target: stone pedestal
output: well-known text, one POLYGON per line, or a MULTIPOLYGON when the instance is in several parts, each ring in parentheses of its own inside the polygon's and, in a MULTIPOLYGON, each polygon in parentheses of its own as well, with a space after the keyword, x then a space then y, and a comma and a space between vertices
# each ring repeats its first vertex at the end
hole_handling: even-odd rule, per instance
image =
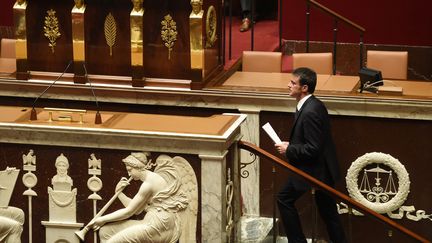
POLYGON ((69 223, 59 222, 45 221, 40 222, 45 226, 46 230, 46 243, 57 243, 61 242, 70 243, 78 243, 80 242, 79 238, 75 235, 75 232, 80 230, 83 226, 83 223, 69 223))
POLYGON ((59 222, 72 223, 76 222, 76 196, 77 192, 76 188, 71 191, 56 191, 49 188, 48 193, 49 191, 49 222, 59 222))

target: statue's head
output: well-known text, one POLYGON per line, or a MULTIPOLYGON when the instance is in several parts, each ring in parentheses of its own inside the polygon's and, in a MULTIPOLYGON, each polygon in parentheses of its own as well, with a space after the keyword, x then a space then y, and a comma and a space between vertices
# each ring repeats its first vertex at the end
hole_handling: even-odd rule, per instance
POLYGON ((69 163, 67 158, 62 154, 56 158, 55 166, 57 169, 58 173, 63 174, 67 173, 67 171, 69 167, 69 163))
POLYGON ((136 11, 140 11, 142 8, 143 0, 131 0, 133 4, 133 9, 136 11))
POLYGON ((147 158, 150 154, 147 152, 133 152, 133 153, 122 160, 125 165, 133 168, 141 170, 148 169, 148 165, 150 164, 147 158))
POLYGON ((192 11, 196 14, 200 12, 202 7, 203 2, 201 1, 203 0, 191 0, 190 3, 192 7, 192 11))
POLYGON ((202 0, 191 0, 190 4, 191 2, 191 5, 197 4, 200 5, 202 5, 203 1, 202 3, 202 0))
POLYGON ((84 4, 84 0, 74 0, 76 8, 78 8, 78 9, 82 7, 84 4))

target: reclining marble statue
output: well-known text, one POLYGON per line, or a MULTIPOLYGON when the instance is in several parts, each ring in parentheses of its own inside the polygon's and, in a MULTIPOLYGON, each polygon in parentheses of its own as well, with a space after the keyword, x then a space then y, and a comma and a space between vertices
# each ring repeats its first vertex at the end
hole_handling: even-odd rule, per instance
POLYGON ((18 169, 8 167, 6 170, 0 171, 0 242, 9 243, 21 243, 21 234, 23 230, 23 226, 25 218, 24 212, 19 208, 8 206, 9 202, 19 171, 18 169))
POLYGON ((177 156, 173 158, 167 155, 159 155, 154 164, 148 157, 150 153, 133 153, 122 160, 131 179, 123 178, 116 184, 115 195, 125 207, 103 216, 96 216, 86 227, 99 231, 100 242, 151 242, 155 243, 186 242, 195 242, 197 210, 198 203, 197 184, 195 173, 190 165, 184 158, 177 156), (138 192, 131 198, 125 195, 122 191, 132 180, 141 182, 138 192), (146 212, 142 220, 129 219, 132 215, 136 215, 146 212), (154 171, 150 171, 154 167, 154 171))

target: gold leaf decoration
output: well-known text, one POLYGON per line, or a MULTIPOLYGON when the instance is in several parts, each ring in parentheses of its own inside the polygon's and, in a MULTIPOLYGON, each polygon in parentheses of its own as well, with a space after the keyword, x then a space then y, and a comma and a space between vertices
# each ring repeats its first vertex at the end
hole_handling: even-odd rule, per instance
POLYGON ((164 42, 164 44, 168 49, 168 58, 170 61, 171 56, 171 52, 176 41, 178 32, 176 30, 176 23, 168 13, 161 22, 162 27, 161 32, 161 37, 164 42))
POLYGON ((207 40, 206 47, 213 47, 217 39, 217 21, 216 10, 214 6, 210 6, 208 10, 207 9, 206 26, 206 30, 207 40))
POLYGON ((112 14, 110 12, 106 17, 105 19, 104 28, 105 37, 107 45, 110 47, 110 56, 112 56, 112 48, 114 45, 115 44, 117 31, 116 30, 116 22, 112 14))
POLYGON ((56 41, 61 35, 59 31, 59 23, 57 17, 55 16, 56 12, 52 9, 51 9, 47 11, 48 16, 45 16, 44 27, 44 36, 48 38, 49 42, 49 48, 50 46, 53 54, 55 52, 54 48, 56 45, 56 41))

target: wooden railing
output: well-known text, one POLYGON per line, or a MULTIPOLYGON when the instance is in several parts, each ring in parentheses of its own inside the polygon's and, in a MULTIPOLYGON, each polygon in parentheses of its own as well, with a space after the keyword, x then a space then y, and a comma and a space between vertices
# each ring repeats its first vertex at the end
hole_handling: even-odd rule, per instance
POLYGON ((316 8, 331 16, 334 20, 333 37, 333 74, 336 74, 336 62, 337 46, 337 42, 338 22, 341 21, 345 23, 349 26, 360 32, 360 39, 359 46, 360 52, 359 56, 360 62, 360 70, 363 65, 363 45, 364 45, 363 41, 364 33, 366 32, 365 28, 364 28, 335 12, 321 4, 313 0, 306 0, 307 4, 306 17, 306 52, 309 52, 309 33, 310 23, 309 19, 310 15, 310 8, 311 6, 316 8))
POLYGON ((250 142, 239 141, 238 148, 244 149, 259 156, 259 157, 268 159, 283 166, 291 171, 296 174, 302 177, 313 185, 327 192, 331 195, 341 200, 348 205, 361 212, 372 217, 377 219, 387 225, 405 234, 411 238, 420 242, 430 243, 430 241, 415 233, 392 220, 372 210, 352 199, 348 196, 338 191, 308 174, 290 164, 271 154, 253 144, 249 143, 250 142))

